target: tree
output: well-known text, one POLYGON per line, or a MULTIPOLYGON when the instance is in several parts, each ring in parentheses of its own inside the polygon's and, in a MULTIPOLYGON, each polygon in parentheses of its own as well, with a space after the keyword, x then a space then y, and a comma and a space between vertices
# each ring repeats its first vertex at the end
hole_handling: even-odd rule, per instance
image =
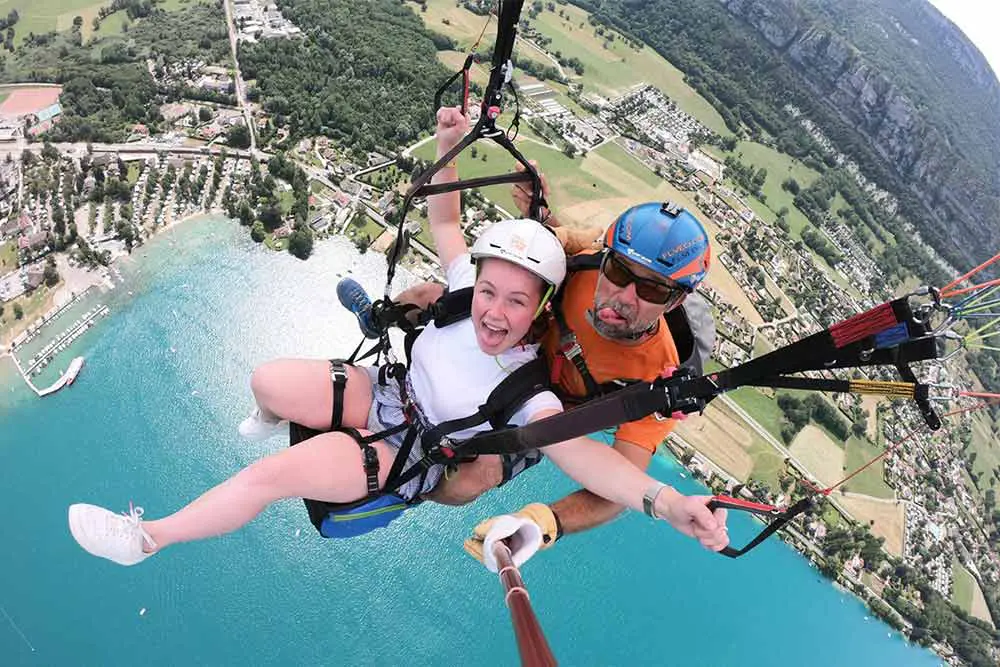
POLYGON ((252 240, 258 243, 262 242, 266 236, 266 231, 263 224, 259 221, 254 222, 251 229, 251 236, 252 240))
POLYGON ((49 255, 46 261, 46 265, 43 274, 45 284, 50 287, 56 285, 60 279, 57 269, 54 257, 49 255))
POLYGON ((306 260, 311 254, 313 247, 313 236, 311 230, 307 226, 301 225, 295 229, 289 237, 288 246, 288 252, 300 259, 306 260))
POLYGON ((242 200, 238 213, 240 224, 244 226, 250 226, 254 224, 254 218, 253 211, 246 200, 242 200))
POLYGON ((23 309, 20 303, 15 303, 13 307, 14 316, 16 320, 21 320, 24 315, 23 309))
POLYGON ((245 125, 240 124, 231 127, 227 133, 227 144, 236 148, 245 149, 250 147, 250 137, 248 129, 245 125))
POLYGON ((205 122, 210 121, 213 116, 211 109, 207 107, 199 107, 199 111, 198 113, 200 121, 205 122))
POLYGON ((259 220, 267 231, 273 231, 282 225, 282 217, 280 209, 276 204, 269 204, 261 208, 258 217, 258 222, 259 220))

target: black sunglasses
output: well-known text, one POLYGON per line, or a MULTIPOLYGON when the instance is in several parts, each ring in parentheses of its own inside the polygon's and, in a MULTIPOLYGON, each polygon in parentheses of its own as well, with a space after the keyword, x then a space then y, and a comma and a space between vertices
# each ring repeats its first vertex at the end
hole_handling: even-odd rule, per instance
POLYGON ((637 297, 650 303, 661 305, 665 305, 679 302, 688 294, 688 290, 682 287, 665 283, 661 281, 640 277, 630 270, 612 251, 605 255, 601 265, 601 272, 608 280, 618 287, 625 288, 630 284, 634 284, 637 297))

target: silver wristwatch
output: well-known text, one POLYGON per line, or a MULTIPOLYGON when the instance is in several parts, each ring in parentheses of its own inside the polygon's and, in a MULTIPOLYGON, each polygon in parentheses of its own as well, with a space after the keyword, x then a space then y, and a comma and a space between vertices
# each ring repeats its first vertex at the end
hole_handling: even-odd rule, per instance
POLYGON ((658 482, 646 490, 643 497, 643 507, 645 514, 655 519, 660 519, 661 517, 656 514, 655 507, 655 501, 661 490, 668 485, 658 482))

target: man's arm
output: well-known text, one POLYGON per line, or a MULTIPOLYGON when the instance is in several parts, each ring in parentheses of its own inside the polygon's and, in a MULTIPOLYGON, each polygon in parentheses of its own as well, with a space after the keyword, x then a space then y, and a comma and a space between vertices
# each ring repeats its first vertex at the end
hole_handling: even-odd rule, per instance
MULTIPOLYGON (((624 512, 626 508, 603 498, 585 489, 581 489, 549 505, 552 511, 558 519, 563 534, 578 533, 608 523, 624 512)), ((652 459, 652 452, 627 441, 616 440, 613 448, 639 469, 645 471, 652 459)))

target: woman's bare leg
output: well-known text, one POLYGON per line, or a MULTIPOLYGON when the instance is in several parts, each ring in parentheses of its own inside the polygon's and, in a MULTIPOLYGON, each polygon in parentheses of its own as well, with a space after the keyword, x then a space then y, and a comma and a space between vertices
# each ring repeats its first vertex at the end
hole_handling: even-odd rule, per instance
MULTIPOLYGON (((251 381, 251 388, 265 418, 275 417, 295 422, 312 429, 326 430, 331 428, 333 401, 333 382, 331 378, 330 362, 326 360, 279 359, 266 363, 255 369, 251 381)), ((353 428, 366 428, 372 398, 372 390, 369 378, 366 371, 347 365, 348 379, 345 390, 342 426, 353 428)))
MULTIPOLYGON (((322 434, 253 463, 177 512, 162 519, 143 522, 143 528, 155 542, 159 550, 171 544, 218 536, 236 530, 249 522, 270 504, 280 499, 305 497, 334 503, 351 502, 364 497, 367 491, 361 448, 349 435, 335 432, 322 434)), ((381 442, 374 445, 378 453, 380 463, 379 484, 384 484, 396 452, 381 442)))

